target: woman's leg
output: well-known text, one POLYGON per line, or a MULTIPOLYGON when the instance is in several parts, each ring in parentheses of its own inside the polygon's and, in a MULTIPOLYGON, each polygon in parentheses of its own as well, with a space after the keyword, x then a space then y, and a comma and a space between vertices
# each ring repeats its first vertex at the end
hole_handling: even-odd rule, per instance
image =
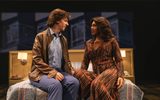
POLYGON ((108 69, 103 72, 99 75, 92 81, 90 90, 91 94, 90 96, 90 100, 117 100, 118 98, 118 91, 116 87, 117 75, 117 69, 111 68, 113 69, 108 69))
POLYGON ((80 98, 84 98, 85 99, 89 97, 90 93, 90 87, 91 83, 94 79, 96 76, 96 75, 91 72, 85 71, 87 70, 83 70, 79 69, 81 70, 76 71, 74 75, 79 81, 80 83, 80 98))

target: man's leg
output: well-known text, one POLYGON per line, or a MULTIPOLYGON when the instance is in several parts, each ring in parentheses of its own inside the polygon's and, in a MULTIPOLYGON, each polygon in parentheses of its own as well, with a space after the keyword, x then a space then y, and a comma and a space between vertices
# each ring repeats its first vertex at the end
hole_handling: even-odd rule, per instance
POLYGON ((61 83, 57 80, 56 80, 53 78, 48 78, 48 76, 46 75, 44 75, 40 78, 42 79, 37 82, 33 81, 31 81, 31 83, 32 85, 39 88, 48 93, 48 100, 62 100, 62 87, 61 83))
POLYGON ((74 77, 64 72, 61 73, 64 75, 64 78, 61 83, 62 83, 63 89, 63 100, 76 100, 76 99, 78 95, 79 87, 79 83, 78 79, 77 79, 74 77))

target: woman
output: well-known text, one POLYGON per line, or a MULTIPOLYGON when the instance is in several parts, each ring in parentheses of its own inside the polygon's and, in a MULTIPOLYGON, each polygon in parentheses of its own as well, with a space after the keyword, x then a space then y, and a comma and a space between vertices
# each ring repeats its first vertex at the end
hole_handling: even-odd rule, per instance
POLYGON ((85 45, 85 52, 84 57, 81 68, 80 70, 75 71, 74 75, 79 79, 81 85, 80 90, 81 94, 81 98, 85 98, 83 99, 90 97, 90 100, 115 100, 119 99, 118 92, 118 88, 119 88, 123 85, 124 81, 124 76, 122 64, 122 58, 120 53, 120 49, 117 41, 113 33, 112 32, 110 24, 108 20, 104 17, 94 17, 91 22, 91 33, 93 37, 93 38, 87 41, 85 45), (87 71, 88 67, 90 61, 91 61, 93 69, 93 72, 89 72, 87 71))

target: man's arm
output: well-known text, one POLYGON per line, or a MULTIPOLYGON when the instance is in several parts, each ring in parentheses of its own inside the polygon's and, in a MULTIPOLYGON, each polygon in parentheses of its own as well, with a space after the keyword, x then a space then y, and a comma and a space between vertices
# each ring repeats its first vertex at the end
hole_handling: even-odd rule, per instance
POLYGON ((34 66, 42 72, 42 73, 47 74, 48 74, 49 77, 56 77, 54 76, 58 73, 57 72, 54 68, 50 66, 45 62, 44 62, 43 47, 44 46, 43 43, 42 34, 38 34, 35 39, 33 46, 32 52, 33 56, 33 66, 34 66))

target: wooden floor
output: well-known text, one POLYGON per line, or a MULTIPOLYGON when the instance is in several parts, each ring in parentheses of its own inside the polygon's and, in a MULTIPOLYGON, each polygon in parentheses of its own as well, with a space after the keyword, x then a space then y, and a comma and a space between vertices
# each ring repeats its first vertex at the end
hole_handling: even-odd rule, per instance
MULTIPOLYGON (((147 84, 143 85, 138 85, 142 90, 144 93, 144 95, 143 100, 160 100, 160 84, 147 84)), ((0 85, 0 100, 6 100, 6 95, 8 87, 4 85, 0 85)))

